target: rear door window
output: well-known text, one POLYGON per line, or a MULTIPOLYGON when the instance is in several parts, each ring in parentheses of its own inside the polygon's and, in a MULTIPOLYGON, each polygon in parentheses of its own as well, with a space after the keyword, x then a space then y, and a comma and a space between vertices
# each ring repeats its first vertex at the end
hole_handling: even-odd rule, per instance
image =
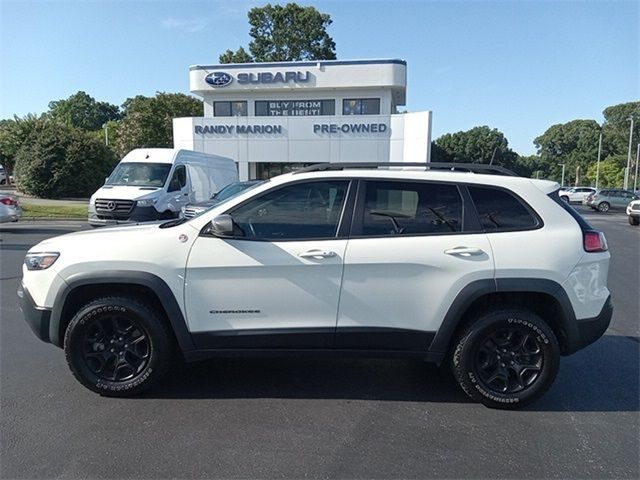
POLYGON ((422 235, 456 233, 462 231, 462 199, 456 185, 419 182, 385 181, 367 181, 364 208, 362 214, 362 236, 373 236, 422 235))
POLYGON ((468 189, 473 200, 482 226, 486 232, 528 230, 537 228, 542 224, 538 216, 518 198, 507 191, 491 187, 469 186, 468 189))

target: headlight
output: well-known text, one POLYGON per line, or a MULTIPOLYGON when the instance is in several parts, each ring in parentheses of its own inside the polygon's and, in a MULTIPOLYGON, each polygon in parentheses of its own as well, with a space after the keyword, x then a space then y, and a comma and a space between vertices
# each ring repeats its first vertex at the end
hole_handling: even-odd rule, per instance
POLYGON ((28 270, 43 270, 48 268, 53 265, 59 256, 59 252, 47 252, 43 253, 28 253, 25 258, 24 263, 28 270))
POLYGON ((157 198, 154 198, 150 199, 146 199, 138 200, 137 202, 137 206, 143 207, 147 207, 152 206, 157 202, 157 198))

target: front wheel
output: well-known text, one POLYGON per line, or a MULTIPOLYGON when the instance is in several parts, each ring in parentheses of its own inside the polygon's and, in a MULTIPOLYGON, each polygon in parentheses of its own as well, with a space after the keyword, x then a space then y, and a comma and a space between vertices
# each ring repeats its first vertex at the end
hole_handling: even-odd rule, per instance
POLYGON ((553 332, 541 318, 529 311, 516 309, 509 309, 490 312, 471 324, 461 336, 456 344, 452 360, 452 370, 458 382, 467 395, 489 407, 503 409, 516 409, 534 401, 546 392, 554 380, 559 368, 560 350, 558 342, 553 332))
POLYGON ((87 388, 102 395, 118 397, 133 396, 147 389, 162 376, 168 365, 171 355, 170 336, 161 317, 150 307, 132 298, 124 297, 105 297, 93 301, 81 308, 68 325, 65 336, 64 347, 67 362, 74 376, 87 388))
POLYGON ((570 203, 570 200, 568 196, 561 196, 560 198, 567 203, 570 203))
POLYGON ((609 211, 610 207, 610 204, 607 202, 602 202, 598 204, 598 211, 605 213, 609 211))
POLYGON ((629 224, 635 226, 639 225, 640 223, 640 218, 638 217, 633 216, 629 215, 628 218, 629 224))

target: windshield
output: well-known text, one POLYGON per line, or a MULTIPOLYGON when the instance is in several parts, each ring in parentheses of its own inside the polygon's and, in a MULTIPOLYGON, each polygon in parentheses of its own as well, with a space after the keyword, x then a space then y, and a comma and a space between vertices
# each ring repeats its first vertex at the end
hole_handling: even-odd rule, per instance
POLYGON ((228 185, 219 191, 213 198, 218 201, 221 202, 230 198, 231 198, 240 193, 256 186, 263 182, 258 182, 254 183, 235 183, 228 185))
POLYGON ((128 162, 118 164, 105 183, 107 185, 124 185, 140 187, 163 187, 171 168, 171 164, 157 163, 145 163, 128 162))

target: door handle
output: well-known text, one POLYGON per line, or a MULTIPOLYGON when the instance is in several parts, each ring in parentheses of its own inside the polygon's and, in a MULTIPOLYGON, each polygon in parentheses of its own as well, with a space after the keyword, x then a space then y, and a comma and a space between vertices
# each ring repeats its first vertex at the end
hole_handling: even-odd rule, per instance
POLYGON ((485 253, 482 249, 475 247, 468 247, 461 246, 457 247, 454 247, 450 249, 445 250, 444 253, 450 255, 458 255, 467 257, 470 256, 481 255, 485 253))
POLYGON ((314 250, 309 250, 298 254, 299 257, 304 258, 329 258, 337 256, 336 252, 316 249, 312 249, 314 250))

